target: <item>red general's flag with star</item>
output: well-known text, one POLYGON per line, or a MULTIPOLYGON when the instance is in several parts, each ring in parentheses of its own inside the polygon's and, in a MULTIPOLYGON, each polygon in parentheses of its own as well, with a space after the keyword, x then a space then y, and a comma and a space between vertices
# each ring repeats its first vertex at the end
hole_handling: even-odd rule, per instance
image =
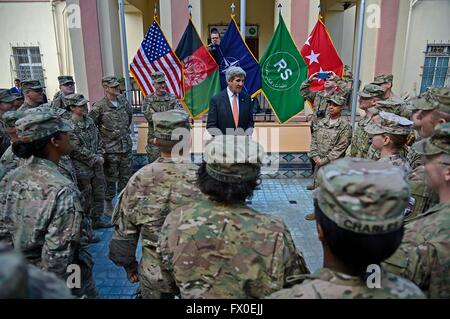
MULTIPOLYGON (((322 72, 333 71, 340 77, 342 77, 344 65, 337 52, 325 25, 323 23, 320 18, 319 18, 313 30, 301 50, 301 54, 308 66, 308 76, 309 76, 317 72, 322 72)), ((310 87, 310 90, 315 91, 320 91, 324 89, 324 80, 313 81, 310 87)))

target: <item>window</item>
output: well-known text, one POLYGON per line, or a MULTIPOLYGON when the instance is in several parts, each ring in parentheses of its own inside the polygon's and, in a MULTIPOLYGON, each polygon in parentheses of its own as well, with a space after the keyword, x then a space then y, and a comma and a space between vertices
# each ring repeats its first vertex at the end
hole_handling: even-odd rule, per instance
POLYGON ((425 61, 423 69, 422 82, 421 89, 421 93, 425 91, 429 87, 442 87, 448 85, 450 82, 449 64, 450 56, 450 44, 429 44, 425 53, 425 61))
POLYGON ((13 47, 12 50, 13 50, 14 72, 16 77, 22 80, 29 79, 39 80, 43 86, 44 84, 44 75, 39 47, 13 47))

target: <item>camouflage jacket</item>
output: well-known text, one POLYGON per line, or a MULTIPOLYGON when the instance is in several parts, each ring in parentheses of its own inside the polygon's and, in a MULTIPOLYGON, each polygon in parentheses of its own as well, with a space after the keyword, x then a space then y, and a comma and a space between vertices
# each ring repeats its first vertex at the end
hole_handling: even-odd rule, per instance
POLYGON ((404 173, 405 177, 406 178, 409 174, 411 172, 411 168, 405 158, 398 154, 397 154, 381 158, 380 161, 384 161, 389 162, 395 166, 399 167, 404 173))
POLYGON ((289 289, 283 289, 269 296, 268 298, 275 299, 423 299, 425 296, 418 287, 408 280, 401 277, 385 271, 381 271, 381 288, 368 288, 367 283, 360 278, 337 272, 327 268, 323 268, 318 270, 301 283, 296 285, 289 289))
MULTIPOLYGON (((380 151, 376 150, 373 146, 374 145, 370 144, 367 154, 366 158, 369 159, 371 159, 375 161, 379 160, 381 157, 380 151)), ((410 151, 410 147, 406 145, 405 145, 399 150, 399 154, 402 158, 406 159, 410 151)))
POLYGON ((51 103, 52 106, 58 108, 66 109, 66 107, 64 103, 62 94, 63 93, 59 92, 55 94, 51 103))
POLYGON ((10 145, 10 139, 7 133, 3 123, 0 117, 0 157, 3 155, 10 145))
POLYGON ((26 102, 24 102, 19 108, 19 109, 17 110, 25 112, 24 111, 38 107, 40 104, 34 106, 29 104, 26 102))
POLYGON ((366 116, 360 119, 356 128, 354 131, 351 146, 351 157, 367 158, 370 145, 369 142, 369 136, 367 132, 366 132, 364 128, 371 123, 372 119, 366 115, 366 116))
MULTIPOLYGON (((20 166, 24 165, 32 161, 33 157, 26 159, 20 158, 14 154, 12 150, 12 146, 10 146, 3 155, 0 160, 0 163, 4 165, 6 172, 9 172, 20 166)), ((61 174, 70 180, 76 185, 77 183, 76 173, 71 160, 67 155, 62 156, 58 165, 58 169, 61 174)))
MULTIPOLYGON (((314 122, 316 121, 317 111, 323 111, 323 115, 325 116, 327 111, 328 103, 328 98, 336 92, 331 93, 327 93, 325 90, 321 91, 310 91, 310 85, 312 84, 313 80, 308 79, 303 82, 300 88, 300 93, 310 104, 314 111, 314 122)), ((340 80, 338 82, 339 92, 345 92, 344 88, 348 85, 344 81, 340 80)))
POLYGON ((422 215, 417 217, 405 226, 405 234, 401 245, 394 255, 389 258, 385 263, 387 269, 404 277, 408 278, 414 282, 426 293, 429 298, 439 298, 450 299, 450 202, 437 204, 422 215))
MULTIPOLYGON (((424 165, 424 163, 423 156, 416 152, 413 147, 410 147, 407 156, 407 160, 409 164, 413 170, 420 166, 424 165)), ((417 142, 421 140, 421 138, 417 133, 415 141, 417 142)))
POLYGON ((132 143, 130 135, 131 133, 130 126, 132 122, 132 109, 127 100, 122 95, 118 99, 118 104, 117 109, 106 97, 93 104, 92 109, 89 113, 89 116, 93 119, 99 130, 104 144, 105 153, 130 153, 132 148, 132 143))
POLYGON ((101 137, 97 127, 90 117, 85 116, 79 120, 72 120, 74 127, 74 131, 69 132, 70 142, 73 148, 70 156, 72 160, 77 176, 94 177, 94 168, 93 168, 98 156, 102 156, 104 152, 101 137))
POLYGON ((154 113, 159 112, 163 112, 168 111, 173 109, 177 109, 184 110, 183 106, 179 100, 175 95, 168 93, 162 96, 158 96, 155 92, 154 94, 149 95, 144 98, 143 105, 143 110, 144 116, 148 122, 148 139, 147 143, 151 145, 151 140, 154 136, 153 123, 152 117, 154 113))
POLYGON ((137 265, 135 254, 139 237, 142 236, 142 262, 145 263, 147 259, 152 259, 156 250, 160 230, 167 215, 174 209, 197 201, 201 194, 196 185, 196 178, 197 166, 190 163, 176 163, 170 159, 158 158, 155 162, 144 167, 131 177, 125 189, 121 192, 113 214, 113 222, 115 229, 110 245, 110 257, 113 262, 127 269, 135 269, 137 265))
POLYGON ((266 214, 262 214, 243 204, 239 205, 227 206, 206 199, 189 206, 178 210, 169 214, 162 228, 160 240, 160 249, 163 265, 173 276, 181 294, 181 298, 261 298, 286 286, 288 276, 310 273, 303 257, 297 250, 288 229, 282 221, 266 214))
POLYGON ((352 137, 352 131, 351 127, 347 121, 341 118, 335 123, 330 122, 328 117, 318 122, 314 129, 312 139, 310 151, 308 154, 309 158, 313 158, 317 156, 323 160, 325 159, 325 164, 344 156, 346 149, 350 145, 352 137))
POLYGON ((3 165, 6 172, 9 172, 22 165, 26 164, 28 160, 20 158, 13 153, 12 149, 12 145, 9 146, 9 147, 1 157, 0 159, 0 163, 3 165))
POLYGON ((423 214, 429 209, 438 203, 439 199, 438 196, 430 187, 426 182, 425 166, 421 165, 412 170, 408 176, 408 180, 410 185, 411 195, 415 200, 414 207, 412 214, 407 217, 406 222, 410 219, 423 214))
POLYGON ((80 201, 80 194, 72 182, 59 173, 57 165, 50 161, 35 157, 29 164, 22 166, 6 175, 0 182, 0 240, 13 245, 24 254, 27 260, 43 269, 54 273, 61 277, 67 276, 66 270, 68 265, 76 261, 80 239, 82 212, 80 201))

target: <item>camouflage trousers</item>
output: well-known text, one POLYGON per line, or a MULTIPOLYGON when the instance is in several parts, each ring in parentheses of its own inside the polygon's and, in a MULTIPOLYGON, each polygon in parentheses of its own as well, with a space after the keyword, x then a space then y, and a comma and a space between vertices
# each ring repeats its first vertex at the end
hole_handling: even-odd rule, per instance
POLYGON ((95 164, 93 168, 92 174, 86 175, 77 175, 78 185, 79 189, 82 194, 84 200, 83 205, 84 211, 90 219, 94 222, 100 219, 104 211, 105 189, 105 178, 102 165, 95 164))
POLYGON ((92 299, 98 298, 98 294, 93 276, 93 268, 94 264, 93 259, 86 246, 81 246, 79 251, 78 258, 75 263, 80 267, 81 277, 81 283, 80 288, 74 288, 71 290, 73 295, 81 298, 82 297, 92 299))
POLYGON ((106 188, 105 199, 110 202, 118 192, 119 193, 126 185, 128 181, 132 174, 132 153, 130 152, 128 153, 106 153, 104 157, 105 161, 104 166, 104 172, 106 184, 106 188))
POLYGON ((162 270, 160 264, 160 257, 155 249, 149 249, 148 247, 144 247, 141 261, 138 270, 141 294, 143 299, 173 299, 177 290, 176 286, 170 274, 162 270))

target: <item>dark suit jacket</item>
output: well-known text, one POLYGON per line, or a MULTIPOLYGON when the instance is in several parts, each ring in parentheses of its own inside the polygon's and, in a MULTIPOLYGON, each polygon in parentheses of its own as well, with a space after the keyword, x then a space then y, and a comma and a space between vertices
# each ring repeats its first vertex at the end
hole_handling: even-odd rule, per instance
MULTIPOLYGON (((217 128, 222 134, 226 134, 226 129, 229 128, 236 129, 227 90, 227 88, 217 95, 211 98, 207 121, 207 128, 211 135, 218 135, 217 128)), ((245 131, 251 127, 253 130, 254 125, 252 107, 250 96, 242 91, 239 95, 239 115, 238 128, 241 128, 245 131)))
POLYGON ((10 89, 10 93, 13 94, 23 95, 22 93, 22 89, 20 88, 16 88, 15 86, 10 89))

